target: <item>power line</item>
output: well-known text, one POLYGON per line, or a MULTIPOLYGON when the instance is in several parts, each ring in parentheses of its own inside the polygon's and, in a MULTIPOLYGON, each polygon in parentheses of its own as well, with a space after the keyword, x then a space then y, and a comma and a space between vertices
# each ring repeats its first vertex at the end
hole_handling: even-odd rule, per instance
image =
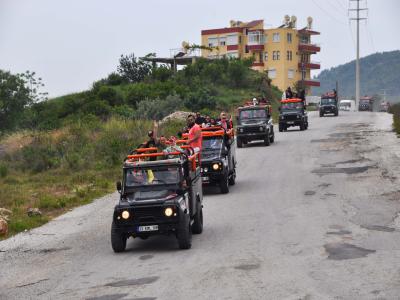
POLYGON ((333 19, 337 22, 345 26, 348 26, 345 23, 335 17, 322 7, 314 0, 311 1, 322 11, 327 15, 333 19))

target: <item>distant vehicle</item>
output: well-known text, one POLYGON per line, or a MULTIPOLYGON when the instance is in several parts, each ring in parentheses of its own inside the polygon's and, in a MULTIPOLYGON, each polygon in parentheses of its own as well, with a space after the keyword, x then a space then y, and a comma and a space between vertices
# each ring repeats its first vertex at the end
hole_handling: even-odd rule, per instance
POLYGON ((339 107, 338 98, 336 91, 332 92, 323 94, 321 97, 319 108, 319 113, 320 117, 322 117, 327 114, 333 114, 334 116, 338 116, 339 111, 339 107))
POLYGON ((390 107, 390 103, 387 101, 382 101, 380 104, 380 106, 379 111, 382 112, 388 112, 390 107))
POLYGON ((229 193, 229 186, 234 185, 236 177, 236 148, 234 136, 234 130, 232 129, 226 132, 221 127, 217 126, 216 127, 206 128, 202 128, 202 135, 201 168, 201 173, 203 185, 218 185, 222 194, 229 193))
POLYGON ((238 148, 242 148, 244 144, 245 145, 252 141, 263 140, 265 146, 269 146, 270 144, 274 142, 274 129, 272 121, 271 112, 271 107, 268 103, 263 101, 254 103, 249 101, 244 104, 246 105, 237 108, 237 117, 236 115, 237 123, 236 132, 237 136, 236 140, 238 148))
POLYGON ((339 110, 346 111, 355 111, 355 100, 340 100, 339 109, 339 110))
POLYGON ((308 121, 308 116, 302 99, 295 98, 291 99, 281 100, 281 105, 279 109, 280 112, 279 117, 279 132, 286 131, 290 127, 295 126, 299 126, 301 131, 306 130, 309 124, 308 121))
POLYGON ((374 102, 373 98, 368 96, 363 96, 365 97, 361 97, 359 103, 359 111, 373 111, 373 102, 374 102))
POLYGON ((154 153, 158 148, 147 148, 143 149, 136 149, 136 154, 128 156, 123 166, 123 176, 122 181, 117 182, 117 189, 120 194, 120 199, 114 210, 111 232, 111 244, 114 252, 121 252, 125 250, 128 237, 147 239, 151 235, 176 235, 180 249, 187 249, 191 248, 192 233, 201 233, 203 229, 203 214, 202 210, 203 194, 198 155, 188 148, 188 153, 175 152, 171 153, 154 153), (148 160, 155 157, 161 160, 148 160))

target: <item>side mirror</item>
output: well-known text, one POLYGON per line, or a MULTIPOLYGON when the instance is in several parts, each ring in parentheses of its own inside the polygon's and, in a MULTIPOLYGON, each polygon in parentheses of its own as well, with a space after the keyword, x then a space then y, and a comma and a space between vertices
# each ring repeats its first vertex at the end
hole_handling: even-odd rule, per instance
POLYGON ((122 184, 121 181, 117 181, 119 182, 116 182, 116 187, 118 192, 121 193, 122 188, 122 184))
POLYGON ((280 106, 278 109, 278 110, 280 113, 282 109, 281 108, 280 106))

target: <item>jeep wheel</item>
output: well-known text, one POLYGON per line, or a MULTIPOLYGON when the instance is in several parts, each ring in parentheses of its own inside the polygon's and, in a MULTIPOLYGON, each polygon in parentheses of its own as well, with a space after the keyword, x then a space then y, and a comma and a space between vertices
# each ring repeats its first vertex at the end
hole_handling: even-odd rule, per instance
POLYGON ((127 237, 117 232, 115 222, 114 224, 114 220, 112 223, 111 232, 111 244, 114 251, 115 252, 117 253, 122 252, 124 251, 126 247, 127 237))
POLYGON ((236 177, 236 170, 234 169, 230 177, 229 178, 228 182, 230 186, 231 184, 231 186, 235 185, 236 177))
POLYGON ((270 138, 270 143, 274 143, 274 131, 272 131, 272 134, 270 138))
POLYGON ((178 244, 180 249, 189 249, 191 248, 192 234, 189 215, 181 213, 180 216, 180 220, 177 235, 178 244))
POLYGON ((269 134, 265 137, 264 142, 264 146, 269 146, 270 144, 270 139, 269 134))
POLYGON ((284 130, 283 125, 279 124, 279 132, 282 132, 284 130))
POLYGON ((300 131, 304 131, 305 129, 305 125, 303 122, 299 124, 301 125, 298 127, 300 127, 300 131))
POLYGON ((228 180, 229 182, 228 175, 227 173, 226 175, 224 175, 222 179, 220 181, 220 190, 222 194, 226 194, 229 193, 229 185, 228 180))
POLYGON ((243 143, 241 139, 237 138, 236 142, 237 140, 237 146, 238 148, 242 148, 243 147, 243 143))
POLYGON ((321 111, 319 114, 320 117, 323 117, 324 115, 321 111))
POLYGON ((192 227, 192 233, 195 234, 201 234, 203 230, 203 218, 202 205, 198 200, 197 203, 197 211, 195 216, 194 217, 194 221, 192 227))

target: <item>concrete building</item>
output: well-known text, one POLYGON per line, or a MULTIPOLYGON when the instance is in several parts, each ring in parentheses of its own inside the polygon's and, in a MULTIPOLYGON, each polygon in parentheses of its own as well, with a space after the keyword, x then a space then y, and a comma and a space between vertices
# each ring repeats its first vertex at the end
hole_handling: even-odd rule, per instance
POLYGON ((211 49, 203 49, 201 55, 207 58, 220 58, 224 57, 231 58, 254 58, 253 69, 260 71, 267 71, 269 76, 272 80, 273 84, 284 90, 289 86, 293 87, 297 81, 302 81, 308 92, 312 86, 320 86, 319 82, 311 79, 311 70, 316 69, 320 69, 320 63, 311 61, 311 55, 320 51, 320 46, 311 42, 311 36, 320 34, 319 32, 312 30, 312 17, 307 18, 307 27, 299 29, 296 28, 297 21, 295 16, 285 16, 283 24, 277 28, 265 29, 263 20, 257 20, 249 22, 234 21, 230 21, 230 27, 224 28, 201 30, 201 42, 203 46, 209 47, 211 49))

